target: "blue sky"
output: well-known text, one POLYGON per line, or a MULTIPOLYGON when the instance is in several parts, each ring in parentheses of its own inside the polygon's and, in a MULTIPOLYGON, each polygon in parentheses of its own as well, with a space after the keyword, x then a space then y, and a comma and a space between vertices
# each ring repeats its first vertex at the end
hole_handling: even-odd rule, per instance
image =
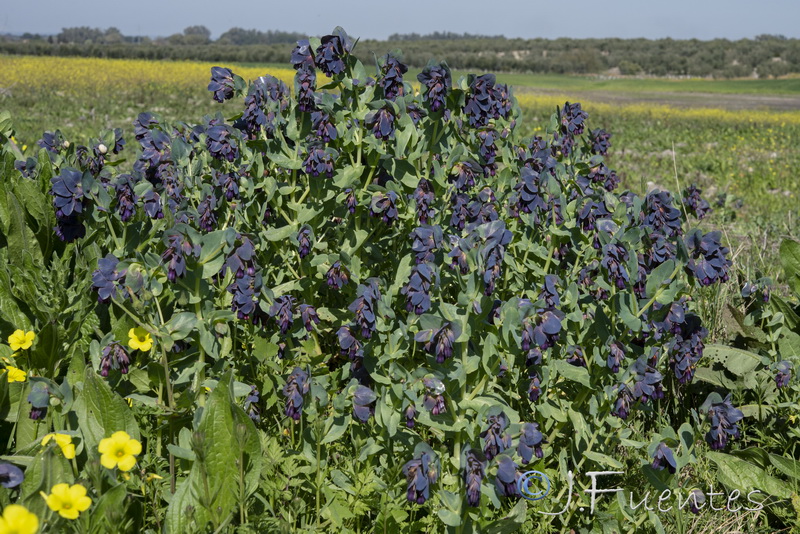
POLYGON ((86 26, 105 28, 115 26, 127 35, 167 36, 191 25, 206 25, 214 37, 234 26, 264 30, 278 29, 322 36, 340 24, 354 37, 383 38, 393 33, 447 31, 529 38, 586 37, 736 39, 768 33, 800 38, 800 0, 619 0, 398 0, 393 2, 356 0, 305 0, 301 2, 225 0, 146 0, 124 2, 87 0, 34 0, 30 2, 5 2, 0 17, 0 32, 19 34, 25 32, 55 34, 63 27, 86 26))

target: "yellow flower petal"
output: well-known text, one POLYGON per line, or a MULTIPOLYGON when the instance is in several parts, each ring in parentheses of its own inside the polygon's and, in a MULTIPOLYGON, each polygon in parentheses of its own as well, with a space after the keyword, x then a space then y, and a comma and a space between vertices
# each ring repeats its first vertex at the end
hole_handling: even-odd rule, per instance
POLYGON ((117 463, 117 459, 113 456, 109 454, 103 454, 100 460, 102 466, 108 469, 112 469, 116 467, 117 463))
POLYGON ((0 533, 30 534, 34 534, 38 531, 39 525, 39 521, 37 516, 29 511, 23 506, 15 504, 6 506, 0 519, 0 533))
POLYGON ((7 366, 6 369, 8 374, 7 377, 9 383, 19 382, 23 382, 26 380, 27 376, 26 372, 22 370, 12 366, 7 366))
POLYGON ((129 471, 136 465, 136 460, 135 456, 128 455, 121 458, 118 464, 119 469, 122 471, 129 471))

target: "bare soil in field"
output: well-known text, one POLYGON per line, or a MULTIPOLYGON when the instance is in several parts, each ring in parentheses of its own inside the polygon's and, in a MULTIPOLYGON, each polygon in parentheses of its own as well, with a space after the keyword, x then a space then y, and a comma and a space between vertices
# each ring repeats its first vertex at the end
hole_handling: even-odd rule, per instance
POLYGON ((540 89, 533 87, 514 87, 515 92, 522 93, 529 92, 539 94, 568 94, 572 99, 623 105, 628 104, 646 103, 688 108, 692 107, 725 109, 730 110, 752 110, 793 111, 800 110, 800 96, 743 94, 705 93, 669 92, 659 91, 647 92, 597 91, 579 91, 555 89, 540 89))

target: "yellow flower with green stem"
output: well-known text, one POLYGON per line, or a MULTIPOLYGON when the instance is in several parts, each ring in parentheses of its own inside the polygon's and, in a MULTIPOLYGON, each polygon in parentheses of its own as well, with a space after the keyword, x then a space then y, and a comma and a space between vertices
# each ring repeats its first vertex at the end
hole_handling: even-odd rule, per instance
POLYGON ((61 483, 53 486, 49 495, 42 494, 49 508, 58 513, 61 517, 72 520, 77 519, 80 513, 86 510, 91 506, 92 500, 86 495, 87 491, 84 486, 77 484, 71 486, 65 483, 61 483))
POLYGON ((150 350, 153 344, 151 336, 144 328, 138 327, 129 329, 129 345, 132 349, 146 352, 150 350))
POLYGON ((7 379, 9 383, 19 382, 23 382, 26 380, 27 376, 26 372, 20 369, 13 366, 6 366, 7 375, 7 379))
POLYGON ((105 438, 100 441, 98 450, 101 454, 101 464, 108 469, 112 469, 117 466, 121 471, 128 471, 132 469, 137 461, 136 456, 140 454, 142 450, 141 444, 138 440, 134 439, 125 431, 117 431, 109 438, 105 438))
POLYGON ((45 447, 52 439, 59 446, 63 454, 66 459, 71 459, 75 458, 75 446, 72 442, 72 437, 66 434, 55 433, 51 433, 44 436, 41 443, 45 447))
POLYGON ((39 520, 37 516, 29 511, 23 506, 15 504, 11 504, 4 508, 0 517, 0 534, 34 534, 38 531, 39 525, 39 520))
POLYGON ((7 339, 8 343, 13 351, 26 350, 30 348, 35 338, 35 333, 31 331, 26 332, 20 329, 16 329, 7 339))

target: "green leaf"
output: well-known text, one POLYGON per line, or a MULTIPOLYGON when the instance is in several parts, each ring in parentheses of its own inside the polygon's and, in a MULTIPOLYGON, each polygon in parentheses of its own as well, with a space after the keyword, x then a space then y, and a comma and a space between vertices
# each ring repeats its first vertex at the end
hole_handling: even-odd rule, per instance
POLYGON ((352 418, 349 416, 338 416, 329 418, 326 423, 326 429, 324 437, 321 442, 323 444, 330 443, 338 439, 343 436, 347 429, 352 418))
POLYGON ((646 293, 648 297, 652 297, 660 287, 662 287, 670 278, 675 269, 675 260, 668 260, 654 269, 647 278, 646 283, 646 293))
POLYGON ((462 521, 460 515, 448 509, 443 508, 438 510, 437 515, 446 525, 454 527, 460 526, 462 521))
POLYGON ((722 345, 711 344, 706 346, 703 355, 711 360, 723 364, 728 371, 738 376, 744 376, 754 371, 761 363, 761 357, 754 353, 722 345))
POLYGON ((106 382, 96 374, 93 368, 87 366, 84 376, 83 388, 76 398, 73 408, 77 414, 79 426, 82 432, 86 448, 92 454, 97 454, 97 448, 101 440, 110 436, 115 432, 122 430, 126 432, 134 439, 140 440, 140 432, 133 413, 121 396, 114 393, 106 382))
POLYGON ((718 466, 717 477, 719 481, 729 488, 735 488, 745 492, 756 490, 781 498, 790 498, 791 490, 784 482, 769 475, 764 470, 749 462, 727 454, 716 452, 708 452, 706 456, 718 466))
POLYGON ((797 480, 800 480, 800 462, 791 458, 789 458, 770 453, 769 458, 770 463, 781 472, 797 480))
POLYGON ((63 455, 58 447, 48 446, 40 449, 29 466, 25 469, 25 477, 20 488, 20 496, 19 503, 24 505, 32 512, 42 518, 50 511, 39 493, 44 492, 49 495, 52 486, 61 483, 73 484, 74 478, 72 468, 68 460, 63 455))
POLYGON ((785 272, 787 283, 796 294, 800 295, 800 245, 797 241, 786 239, 781 243, 779 251, 780 259, 782 265, 785 272))
POLYGON ((562 360, 554 360, 549 362, 548 366, 557 371, 559 375, 563 376, 569 380, 585 385, 587 387, 591 387, 589 372, 586 368, 572 365, 562 360))

